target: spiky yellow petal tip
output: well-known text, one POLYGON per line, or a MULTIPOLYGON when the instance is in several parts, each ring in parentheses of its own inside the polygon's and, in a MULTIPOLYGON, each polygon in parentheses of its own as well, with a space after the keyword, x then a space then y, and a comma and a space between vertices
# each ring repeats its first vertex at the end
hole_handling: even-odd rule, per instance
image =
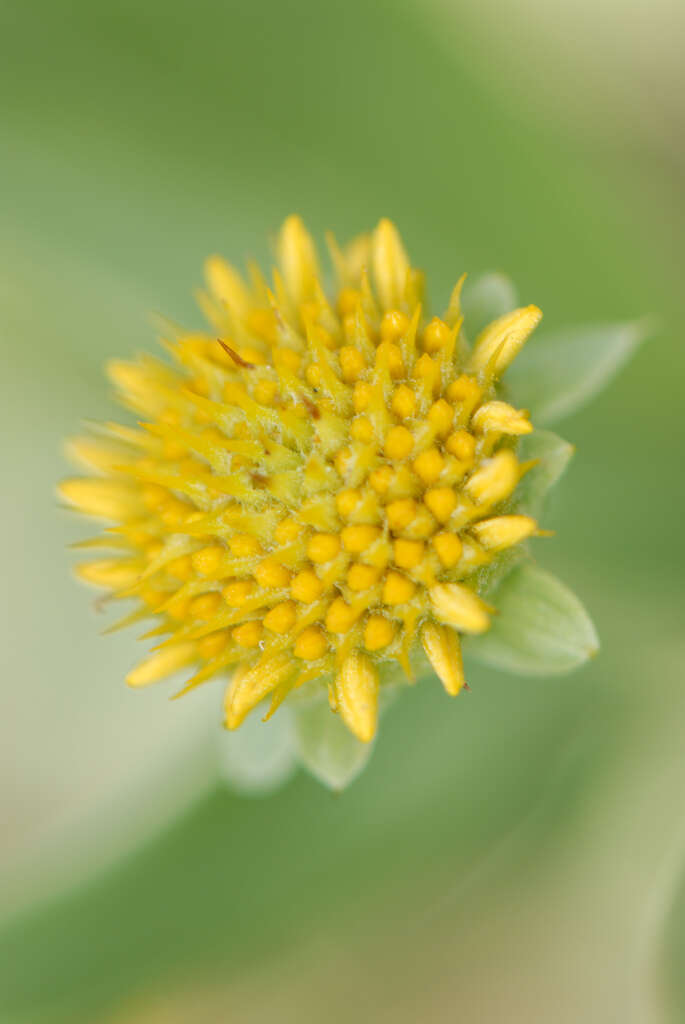
POLYGON ((542 316, 534 305, 504 315, 482 331, 469 355, 462 333, 459 280, 443 318, 428 318, 422 306, 422 275, 411 267, 396 228, 388 219, 344 249, 328 240, 339 281, 336 294, 327 295, 321 283, 317 251, 300 218, 287 218, 277 243, 278 267, 271 286, 252 268, 249 282, 217 256, 208 260, 201 304, 214 327, 211 333, 182 333, 165 343, 174 365, 143 357, 132 363, 113 362, 108 369, 122 400, 144 423, 136 429, 109 423, 71 445, 71 453, 95 475, 64 481, 60 495, 82 513, 114 524, 97 544, 115 553, 79 566, 80 577, 138 605, 125 622, 156 615, 160 623, 151 635, 168 637, 127 678, 132 687, 144 686, 190 665, 195 668, 182 693, 220 673, 232 674, 225 701, 226 726, 233 730, 268 696, 271 714, 304 681, 329 679, 330 705, 359 740, 370 742, 377 728, 380 665, 394 661, 410 672, 410 654, 421 646, 449 695, 464 687, 460 634, 484 633, 493 611, 478 593, 483 570, 512 546, 539 532, 533 518, 510 513, 510 500, 526 467, 516 457, 517 438, 533 429, 526 410, 518 410, 498 397, 498 381, 542 316))

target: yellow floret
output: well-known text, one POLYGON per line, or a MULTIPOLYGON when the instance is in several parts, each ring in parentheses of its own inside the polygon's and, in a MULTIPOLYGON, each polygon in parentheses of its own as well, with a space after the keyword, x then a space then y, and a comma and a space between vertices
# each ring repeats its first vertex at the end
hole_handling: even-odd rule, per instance
POLYGON ((337 536, 330 534, 316 534, 310 540, 308 544, 307 551, 308 557, 314 562, 318 564, 324 564, 330 561, 338 554, 340 547, 340 542, 337 536))
POLYGON ((364 635, 364 644, 367 650, 373 652, 387 647, 392 641, 395 635, 395 628, 392 622, 380 615, 373 615, 368 618, 365 626, 364 635))
POLYGON ((323 657, 328 649, 328 642, 323 632, 317 627, 308 627, 297 637, 294 647, 294 653, 296 657, 306 660, 317 660, 323 657))
POLYGON ((260 562, 254 571, 255 578, 261 587, 270 588, 280 588, 288 586, 290 579, 290 572, 279 562, 273 558, 268 558, 260 562))
POLYGON ((318 599, 323 591, 323 585, 321 581, 313 570, 303 569, 292 580, 290 586, 290 590, 292 597, 296 600, 306 604, 309 604, 318 599))

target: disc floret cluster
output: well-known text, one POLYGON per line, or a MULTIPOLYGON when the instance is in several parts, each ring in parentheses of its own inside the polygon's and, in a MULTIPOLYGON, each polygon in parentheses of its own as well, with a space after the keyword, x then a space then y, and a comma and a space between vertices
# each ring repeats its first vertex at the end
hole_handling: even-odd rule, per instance
POLYGON ((207 263, 207 291, 199 298, 214 332, 180 334, 165 342, 172 364, 148 357, 109 365, 119 395, 140 422, 134 427, 106 423, 71 444, 72 453, 91 473, 65 482, 61 494, 82 512, 114 524, 83 547, 112 549, 110 554, 84 562, 77 572, 115 598, 136 601, 125 623, 156 617, 155 649, 127 678, 132 686, 144 686, 186 667, 190 673, 182 694, 220 673, 229 673, 225 723, 233 730, 266 697, 270 715, 290 693, 311 680, 327 685, 330 704, 359 739, 369 741, 376 731, 381 667, 395 662, 412 678, 411 654, 421 647, 449 694, 456 695, 464 684, 460 637, 487 631, 494 611, 480 593, 484 568, 495 565, 509 549, 538 532, 536 520, 513 509, 517 485, 529 466, 517 456, 517 439, 533 429, 527 413, 502 400, 498 381, 542 316, 535 305, 509 312, 483 329, 471 348, 465 342, 458 281, 443 317, 428 318, 424 308, 422 275, 411 267, 394 226, 387 220, 343 251, 329 239, 337 284, 335 294, 325 293, 314 245, 298 217, 287 219, 278 238, 278 266, 270 285, 253 266, 248 281, 217 256, 207 263))

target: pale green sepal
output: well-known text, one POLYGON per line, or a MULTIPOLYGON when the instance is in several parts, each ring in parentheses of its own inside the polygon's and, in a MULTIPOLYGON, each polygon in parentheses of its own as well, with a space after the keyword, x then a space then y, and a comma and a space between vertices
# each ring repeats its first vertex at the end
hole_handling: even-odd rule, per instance
POLYGON ((464 283, 461 299, 461 309, 464 316, 464 329, 469 340, 473 341, 487 325, 504 314, 517 308, 518 298, 514 284, 505 274, 498 272, 487 272, 473 279, 467 277, 464 283))
POLYGON ((507 384, 518 405, 529 409, 534 424, 545 424, 553 422, 576 411, 607 386, 611 379, 629 359, 639 344, 653 332, 655 325, 652 319, 644 319, 636 322, 598 326, 584 326, 534 334, 507 373, 507 384))
POLYGON ((520 445, 519 453, 520 461, 537 460, 537 464, 530 469, 523 478, 516 493, 516 502, 517 508, 537 518, 541 515, 547 493, 557 482, 564 472, 575 450, 574 446, 551 431, 536 430, 523 438, 520 445))
POLYGON ((221 776, 230 788, 242 794, 255 796, 264 795, 281 786, 293 773, 297 765, 297 746, 294 726, 290 710, 282 706, 275 715, 266 722, 262 721, 259 709, 249 716, 238 730, 231 732, 222 730, 219 749, 219 761, 221 776))
POLYGON ((489 632, 469 643, 467 650, 473 658, 507 671, 527 675, 549 675, 565 673, 581 665, 599 650, 599 642, 595 628, 587 612, 577 597, 553 575, 530 562, 516 565, 500 583, 493 599, 498 611, 489 632))
POLYGON ((293 709, 298 752, 301 762, 317 779, 332 790, 340 791, 350 784, 361 772, 370 756, 373 743, 363 743, 356 739, 343 723, 339 715, 332 712, 327 697, 323 696, 315 700, 298 704, 293 709))

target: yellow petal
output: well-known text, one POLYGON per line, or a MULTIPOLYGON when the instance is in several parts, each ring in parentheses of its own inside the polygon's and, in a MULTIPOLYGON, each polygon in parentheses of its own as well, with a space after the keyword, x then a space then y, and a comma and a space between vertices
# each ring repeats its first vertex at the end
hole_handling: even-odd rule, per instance
POLYGON ((247 715, 266 695, 270 693, 294 671, 291 656, 284 651, 262 659, 255 665, 248 668, 237 670, 227 691, 225 699, 226 721, 227 728, 233 730, 239 727, 247 715))
POLYGON ((87 582, 92 583, 98 586, 116 590, 132 586, 140 578, 141 572, 140 566, 136 567, 120 559, 107 559, 82 564, 76 567, 75 571, 77 576, 87 582))
POLYGON ((450 297, 448 308, 444 316, 444 320, 450 327, 454 327, 461 319, 461 294, 465 280, 467 275, 464 273, 459 279, 454 287, 450 297))
POLYGON ((361 281, 362 272, 370 263, 372 242, 370 234, 363 234, 358 236, 346 245, 343 255, 346 275, 345 280, 356 285, 361 281))
POLYGON ((215 297, 225 304, 233 315, 238 319, 242 321, 246 319, 250 306, 249 292, 242 277, 236 269, 218 256, 212 256, 205 262, 205 274, 208 286, 215 297))
POLYGON ((117 388, 126 396, 132 398, 149 398, 156 394, 158 388, 178 382, 171 371, 156 360, 146 358, 138 362, 114 359, 108 361, 107 366, 108 375, 117 388))
POLYGON ((65 501, 74 506, 83 514, 105 519, 126 522, 142 512, 142 504, 137 494, 127 482, 114 479, 104 479, 92 478, 86 479, 74 478, 63 481, 58 487, 58 493, 65 501))
POLYGON ((515 455, 510 450, 506 449, 499 452, 492 458, 482 464, 470 478, 466 485, 466 489, 473 499, 480 504, 492 505, 507 498, 513 491, 519 480, 521 469, 515 455))
POLYGON ((501 434, 518 435, 524 435, 532 432, 533 427, 525 411, 516 409, 504 401, 491 401, 482 405, 472 417, 472 426, 480 433, 493 432, 501 434))
POLYGON ((476 634, 484 632, 489 628, 490 622, 488 607, 477 594, 465 585, 453 583, 435 585, 429 590, 429 595, 436 617, 444 623, 466 633, 476 634))
POLYGON ((376 668, 368 658, 358 652, 354 652, 346 658, 342 665, 336 681, 337 706, 345 723, 354 735, 364 743, 373 740, 377 727, 379 682, 376 668))
POLYGON ((506 314, 489 324, 481 333, 477 339, 471 356, 469 368, 474 372, 488 372, 495 376, 501 375, 514 359, 542 317, 542 312, 537 306, 531 305, 506 314))
POLYGON ((112 471, 131 459, 131 449, 113 440, 95 437, 79 437, 68 440, 66 447, 66 453, 69 458, 87 468, 96 470, 104 473, 112 471))
POLYGON ((372 239, 372 266, 375 289, 384 311, 399 308, 403 300, 409 267, 409 262, 396 227, 388 219, 382 219, 374 232, 372 239))
POLYGON ((318 275, 318 266, 315 246, 300 217, 294 215, 287 218, 281 229, 278 244, 278 257, 285 285, 293 301, 298 305, 305 301, 312 293, 314 283, 318 275))
POLYGON ((487 549, 491 551, 499 551, 512 546, 533 535, 537 529, 537 521, 531 517, 524 515, 505 515, 483 520, 472 527, 471 531, 478 541, 487 549))
POLYGON ((195 645, 191 643, 184 643, 156 652, 145 659, 125 677, 127 684, 132 687, 142 687, 158 681, 172 674, 193 661, 196 653, 195 645))
POLYGON ((434 670, 440 679, 447 693, 453 696, 458 694, 465 682, 460 640, 457 633, 452 629, 432 623, 427 623, 423 628, 421 637, 424 650, 434 670))

